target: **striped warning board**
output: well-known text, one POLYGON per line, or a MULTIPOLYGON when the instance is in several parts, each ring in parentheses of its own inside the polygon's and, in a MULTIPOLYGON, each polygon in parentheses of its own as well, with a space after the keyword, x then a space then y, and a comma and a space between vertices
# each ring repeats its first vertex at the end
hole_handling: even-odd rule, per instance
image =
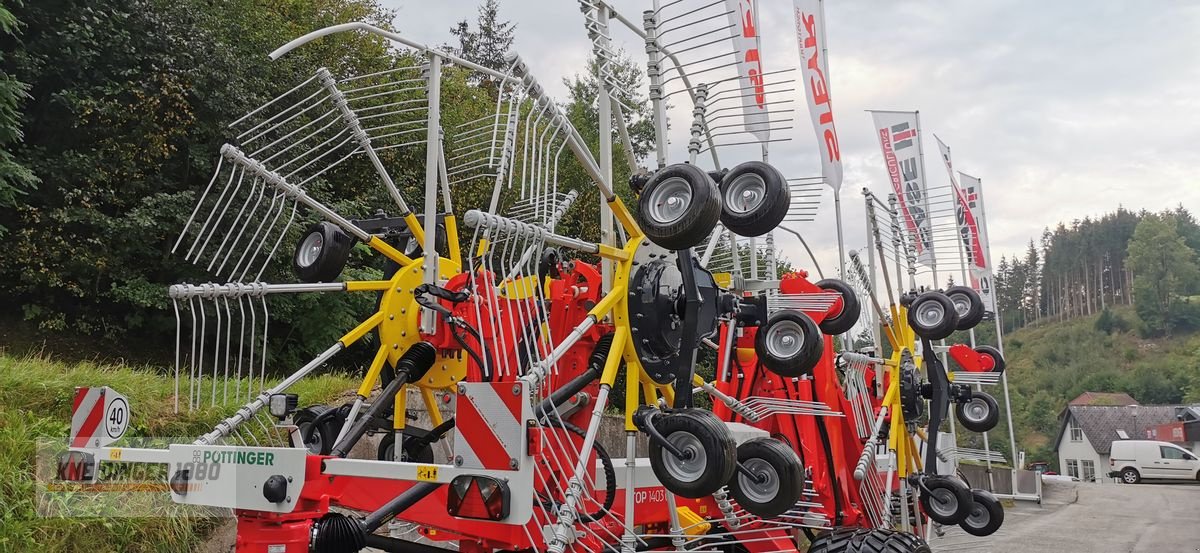
POLYGON ((531 409, 525 393, 524 383, 459 383, 456 407, 454 452, 456 465, 467 468, 498 470, 518 470, 525 453, 526 434, 524 421, 530 418, 531 409))
POLYGON ((107 387, 77 387, 73 404, 70 443, 71 447, 81 448, 90 447, 105 447, 122 437, 128 427, 131 414, 127 398, 107 387))

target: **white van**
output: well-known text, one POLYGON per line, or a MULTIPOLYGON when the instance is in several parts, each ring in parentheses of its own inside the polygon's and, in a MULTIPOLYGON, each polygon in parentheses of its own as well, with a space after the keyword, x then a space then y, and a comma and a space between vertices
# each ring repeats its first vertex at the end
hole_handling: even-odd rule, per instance
POLYGON ((1119 440, 1111 443, 1109 476, 1119 478, 1122 483, 1137 484, 1143 479, 1163 479, 1200 480, 1200 459, 1188 450, 1167 442, 1143 440, 1119 440))

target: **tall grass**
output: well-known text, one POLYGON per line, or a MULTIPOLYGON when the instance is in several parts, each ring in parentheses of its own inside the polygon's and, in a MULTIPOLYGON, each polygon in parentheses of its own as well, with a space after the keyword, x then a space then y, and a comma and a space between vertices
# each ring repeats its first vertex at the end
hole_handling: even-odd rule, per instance
MULTIPOLYGON (((211 429, 213 425, 234 409, 230 407, 175 411, 174 379, 151 367, 136 368, 92 363, 63 363, 39 356, 14 357, 0 353, 0 552, 56 551, 173 552, 196 550, 217 521, 191 508, 169 508, 170 516, 133 518, 124 516, 52 517, 38 515, 38 485, 35 476, 38 439, 65 439, 69 432, 72 400, 76 386, 109 386, 130 398, 132 421, 126 437, 196 436, 211 429)), ((345 375, 325 375, 305 378, 290 390, 300 395, 301 404, 331 403, 357 384, 345 375)))

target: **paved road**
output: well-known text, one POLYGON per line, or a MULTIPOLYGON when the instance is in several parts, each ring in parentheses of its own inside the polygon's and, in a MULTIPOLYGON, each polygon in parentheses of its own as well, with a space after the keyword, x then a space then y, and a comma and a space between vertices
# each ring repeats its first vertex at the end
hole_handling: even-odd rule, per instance
POLYGON ((956 528, 944 537, 932 539, 931 548, 938 553, 953 551, 991 551, 997 553, 1050 553, 1073 552, 1098 553, 1200 553, 1200 484, 1143 484, 1139 485, 1064 483, 1048 483, 1044 487, 1045 497, 1041 506, 1023 501, 1006 508, 1006 519, 1002 530, 989 539, 971 538, 956 528))

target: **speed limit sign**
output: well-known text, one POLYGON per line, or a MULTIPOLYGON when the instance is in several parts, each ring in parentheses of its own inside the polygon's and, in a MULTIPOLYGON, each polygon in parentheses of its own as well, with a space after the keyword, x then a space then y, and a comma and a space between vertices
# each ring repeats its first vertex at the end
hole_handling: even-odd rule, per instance
POLYGON ((72 412, 72 421, 70 441, 72 447, 105 447, 121 438, 127 430, 131 416, 129 403, 126 397, 106 386, 97 388, 82 387, 77 389, 72 412))

